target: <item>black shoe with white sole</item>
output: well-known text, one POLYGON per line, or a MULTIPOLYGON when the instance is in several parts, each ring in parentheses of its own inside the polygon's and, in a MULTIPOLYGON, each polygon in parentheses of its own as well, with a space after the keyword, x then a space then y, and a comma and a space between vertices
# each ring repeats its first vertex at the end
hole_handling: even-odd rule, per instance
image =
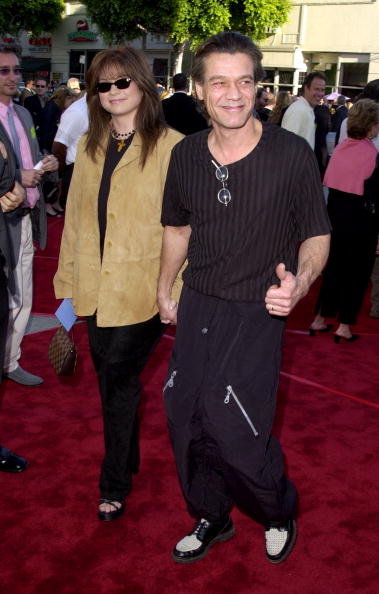
POLYGON ((266 546, 266 556, 271 563, 280 563, 286 559, 295 545, 297 533, 296 521, 290 518, 284 525, 279 527, 269 526, 267 527, 265 532, 266 546))
POLYGON ((234 536, 235 530, 234 525, 229 517, 224 523, 211 523, 204 519, 202 519, 195 524, 192 532, 179 541, 173 551, 172 555, 174 560, 179 563, 192 563, 205 557, 210 547, 217 542, 222 542, 226 541, 234 536))

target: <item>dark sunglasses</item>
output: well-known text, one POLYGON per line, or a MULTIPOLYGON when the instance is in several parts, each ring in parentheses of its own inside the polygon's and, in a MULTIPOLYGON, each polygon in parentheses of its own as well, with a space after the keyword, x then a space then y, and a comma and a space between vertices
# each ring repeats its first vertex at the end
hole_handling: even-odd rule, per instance
POLYGON ((38 88, 46 88, 46 85, 40 85, 36 84, 35 87, 38 88))
POLYGON ((3 76, 8 76, 13 70, 13 74, 18 76, 22 74, 22 68, 18 67, 16 67, 12 69, 8 67, 2 67, 4 68, 0 68, 0 75, 3 76))
POLYGON ((110 91, 110 90, 113 84, 114 85, 119 89, 127 89, 130 85, 132 81, 130 78, 121 78, 113 82, 101 82, 97 83, 96 88, 97 92, 101 93, 105 93, 110 91))

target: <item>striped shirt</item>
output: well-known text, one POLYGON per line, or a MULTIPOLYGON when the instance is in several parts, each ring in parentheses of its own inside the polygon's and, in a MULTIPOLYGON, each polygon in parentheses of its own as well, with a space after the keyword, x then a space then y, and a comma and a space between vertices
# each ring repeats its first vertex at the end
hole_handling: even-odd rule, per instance
POLYGON ((216 171, 207 142, 209 130, 189 136, 174 147, 166 180, 161 221, 163 225, 176 226, 190 225, 192 230, 188 251, 188 265, 183 274, 183 280, 186 285, 202 293, 234 301, 262 301, 269 286, 278 282, 275 271, 277 265, 282 262, 296 275, 298 243, 310 237, 329 234, 330 226, 323 196, 317 163, 312 150, 305 140, 274 125, 263 123, 263 132, 260 140, 252 152, 242 159, 227 166, 228 172, 227 186, 231 194, 231 200, 226 207, 216 197, 223 184, 215 176, 216 171))

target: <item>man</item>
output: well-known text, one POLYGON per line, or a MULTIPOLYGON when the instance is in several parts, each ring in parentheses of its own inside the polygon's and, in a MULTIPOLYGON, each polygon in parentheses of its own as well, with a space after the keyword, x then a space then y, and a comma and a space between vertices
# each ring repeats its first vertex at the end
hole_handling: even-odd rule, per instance
POLYGON ((22 105, 24 105, 24 101, 35 94, 35 83, 34 79, 27 79, 25 86, 20 95, 19 102, 22 105))
POLYGON ((339 141, 340 131, 341 126, 342 122, 348 115, 348 109, 346 106, 346 99, 344 95, 339 95, 337 99, 337 106, 334 114, 331 119, 331 131, 336 133, 335 141, 335 145, 337 145, 339 141))
POLYGON ((67 83, 67 87, 71 89, 75 94, 79 95, 81 92, 80 83, 79 79, 75 77, 72 77, 68 79, 67 83))
POLYGON ((26 190, 26 199, 9 228, 11 247, 16 264, 14 272, 16 290, 14 295, 10 295, 9 306, 10 312, 4 366, 4 375, 10 379, 25 386, 39 385, 43 380, 21 368, 18 362, 21 355, 21 344, 31 311, 32 301, 32 266, 34 252, 31 215, 33 217, 33 225, 36 230, 38 241, 43 249, 46 244, 46 217, 44 200, 40 200, 39 184, 45 171, 55 171, 58 166, 57 160, 51 155, 45 157, 41 162, 38 170, 34 168, 41 158, 32 119, 28 111, 24 108, 13 103, 12 99, 17 93, 21 72, 17 46, 9 44, 0 44, 0 126, 13 146, 16 158, 16 178, 26 190))
POLYGON ((173 76, 173 82, 174 94, 170 97, 162 101, 162 106, 166 122, 170 126, 185 135, 188 135, 208 128, 207 122, 203 116, 197 110, 195 101, 192 96, 187 94, 188 88, 188 83, 187 78, 184 73, 179 73, 173 76))
POLYGON ((35 85, 36 94, 26 98, 24 102, 24 107, 31 113, 33 120, 34 126, 35 128, 40 149, 42 148, 41 143, 41 128, 43 121, 43 112, 46 104, 47 98, 47 93, 48 89, 46 80, 42 79, 37 79, 35 85))
POLYGON ((230 515, 232 504, 237 504, 266 527, 266 555, 271 562, 279 563, 287 557, 296 539, 295 509, 297 492, 285 475, 279 442, 271 436, 285 319, 322 270, 327 258, 329 242, 329 226, 315 157, 304 140, 277 127, 262 123, 253 117, 256 83, 262 78, 261 53, 248 37, 228 31, 211 37, 196 52, 192 73, 197 95, 211 119, 211 130, 187 137, 173 149, 165 189, 162 216, 164 231, 158 301, 162 322, 175 322, 177 305, 171 296, 171 287, 182 264, 188 256, 188 265, 183 275, 184 285, 179 305, 175 345, 164 393, 169 429, 181 485, 188 509, 197 521, 191 533, 178 542, 173 552, 174 561, 186 563, 203 558, 210 546, 233 536, 234 529, 230 515))
POLYGON ((68 191, 70 184, 76 157, 77 147, 80 138, 87 132, 88 126, 88 120, 87 99, 85 95, 77 100, 62 114, 60 122, 53 144, 52 151, 58 160, 59 164, 59 172, 62 179, 62 188, 60 198, 60 203, 63 208, 66 203, 68 191))
POLYGON ((318 105, 325 94, 325 88, 326 78, 324 72, 314 71, 307 75, 304 81, 302 89, 302 96, 294 103, 289 106, 284 115, 282 122, 282 127, 303 137, 309 144, 314 151, 315 145, 315 129, 316 131, 314 108, 318 105))
POLYGON ((327 164, 328 159, 328 155, 326 138, 331 126, 331 120, 329 107, 322 101, 317 105, 315 106, 314 110, 316 126, 315 135, 315 142, 314 151, 318 163, 321 176, 321 179, 323 179, 327 164))
MULTIPOLYGON (((15 172, 16 164, 12 149, 5 134, 0 130, 0 385, 1 383, 6 336, 8 321, 8 298, 7 285, 9 285, 10 292, 14 290, 13 275, 13 265, 11 252, 8 235, 7 219, 14 217, 17 211, 17 207, 22 203, 25 197, 25 190, 15 181, 15 172)), ((15 454, 5 447, 0 444, 0 471, 5 472, 17 473, 25 470, 28 465, 27 461, 23 458, 15 454)))
POLYGON ((269 97, 267 91, 262 87, 258 87, 256 95, 255 106, 255 116, 262 121, 268 121, 271 111, 267 108, 269 97))

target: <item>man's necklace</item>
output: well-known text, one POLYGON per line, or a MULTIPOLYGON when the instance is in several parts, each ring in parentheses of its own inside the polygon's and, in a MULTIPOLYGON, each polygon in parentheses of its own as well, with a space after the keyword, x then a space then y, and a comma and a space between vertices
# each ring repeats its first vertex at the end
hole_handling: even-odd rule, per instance
POLYGON ((111 129, 111 136, 115 139, 119 141, 117 147, 117 151, 120 152, 125 146, 126 140, 133 134, 134 134, 135 130, 133 128, 131 131, 124 133, 118 132, 112 128, 111 129))

